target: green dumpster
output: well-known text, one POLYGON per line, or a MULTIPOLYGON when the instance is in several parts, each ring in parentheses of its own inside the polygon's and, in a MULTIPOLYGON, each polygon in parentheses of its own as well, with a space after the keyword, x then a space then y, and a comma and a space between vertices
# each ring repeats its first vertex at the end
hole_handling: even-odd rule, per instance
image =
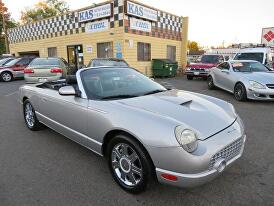
POLYGON ((153 59, 152 62, 152 69, 153 77, 172 77, 176 76, 178 67, 178 62, 176 62, 166 59, 153 59))

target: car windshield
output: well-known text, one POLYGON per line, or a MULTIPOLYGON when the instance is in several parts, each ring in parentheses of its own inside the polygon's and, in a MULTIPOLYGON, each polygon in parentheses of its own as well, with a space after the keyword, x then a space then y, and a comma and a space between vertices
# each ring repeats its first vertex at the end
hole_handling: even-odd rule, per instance
POLYGON ((15 59, 5 64, 5 66, 13 66, 22 59, 15 59))
POLYGON ((201 63, 211 63, 215 64, 220 62, 221 57, 218 55, 203 55, 200 60, 201 63))
POLYGON ((58 66, 59 64, 59 59, 54 58, 46 59, 41 58, 37 58, 35 59, 31 62, 30 66, 58 66))
POLYGON ((232 63, 233 70, 236 72, 269 72, 270 70, 262 64, 258 62, 236 62, 232 63))
POLYGON ((90 99, 119 99, 135 97, 166 91, 164 87, 157 83, 153 81, 139 72, 133 69, 127 68, 105 68, 101 69, 96 69, 86 70, 81 73, 82 80, 87 94, 90 99))
POLYGON ((234 59, 237 60, 252 60, 257 61, 263 63, 264 53, 238 53, 235 57, 234 59))
POLYGON ((107 60, 95 60, 94 59, 93 64, 95 67, 100 66, 111 66, 109 67, 114 66, 121 67, 128 66, 128 65, 125 61, 121 60, 109 60, 105 59, 107 60))

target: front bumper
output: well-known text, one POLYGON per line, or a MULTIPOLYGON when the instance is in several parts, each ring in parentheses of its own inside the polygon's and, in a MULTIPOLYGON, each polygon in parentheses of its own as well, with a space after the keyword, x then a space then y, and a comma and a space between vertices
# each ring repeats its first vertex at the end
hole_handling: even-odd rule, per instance
POLYGON ((156 174, 159 182, 165 184, 186 188, 200 185, 210 181, 219 175, 236 160, 242 156, 246 139, 242 122, 241 122, 240 117, 233 125, 219 133, 205 140, 200 140, 197 150, 191 154, 187 153, 183 148, 160 148, 150 151, 156 170, 156 174), (166 179, 165 175, 170 175, 174 176, 176 180, 166 179), (220 169, 220 163, 225 163, 224 167, 220 169))
POLYGON ((209 73, 208 71, 200 70, 186 70, 185 74, 188 76, 199 77, 207 77, 209 73))
MULTIPOLYGON (((156 172, 157 178, 160 183, 165 184, 171 185, 183 188, 190 188, 205 184, 206 183, 211 181, 220 175, 223 171, 218 171, 215 167, 210 170, 199 173, 193 174, 186 174, 178 173, 170 171, 157 168, 156 167, 156 172), (165 174, 170 174, 177 177, 177 181, 171 181, 166 179, 161 176, 165 174)), ((224 169, 230 167, 232 163, 241 157, 244 149, 244 146, 243 146, 240 153, 238 155, 226 162, 226 165, 224 169)), ((244 142, 246 138, 246 136, 245 135, 244 138, 244 142)))
POLYGON ((254 100, 269 101, 274 101, 274 89, 267 88, 265 89, 260 89, 248 88, 247 91, 247 98, 250 99, 254 100))

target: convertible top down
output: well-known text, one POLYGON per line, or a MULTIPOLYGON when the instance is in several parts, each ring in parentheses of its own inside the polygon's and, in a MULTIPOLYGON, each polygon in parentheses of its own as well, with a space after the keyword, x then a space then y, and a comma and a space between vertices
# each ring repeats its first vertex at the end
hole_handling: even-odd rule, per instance
POLYGON ((159 182, 181 187, 193 187, 212 180, 228 166, 242 155, 246 137, 242 121, 231 104, 218 99, 200 94, 177 90, 168 90, 132 68, 109 68, 80 69, 73 77, 68 77, 67 81, 50 82, 31 85, 25 85, 20 88, 20 98, 27 127, 32 130, 39 130, 43 124, 55 130, 61 134, 86 147, 98 154, 106 157, 113 178, 123 189, 129 192, 136 193, 143 191, 152 177, 156 176, 159 182))

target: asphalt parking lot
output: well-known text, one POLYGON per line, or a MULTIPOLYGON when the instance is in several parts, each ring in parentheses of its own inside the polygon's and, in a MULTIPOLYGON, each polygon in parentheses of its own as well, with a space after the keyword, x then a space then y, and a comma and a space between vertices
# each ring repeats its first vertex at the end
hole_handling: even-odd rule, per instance
POLYGON ((67 206, 110 205, 170 205, 220 205, 224 206, 237 205, 274 205, 274 102, 252 102, 240 103, 234 100, 232 95, 220 90, 208 91, 206 82, 199 80, 187 81, 183 76, 171 79, 159 79, 160 83, 182 89, 206 94, 220 98, 232 103, 244 121, 248 137, 244 154, 242 158, 215 180, 206 185, 190 190, 185 190, 153 183, 146 192, 139 195, 131 195, 120 189, 112 179, 104 159, 49 129, 36 132, 31 132, 26 128, 21 114, 17 97, 19 85, 25 84, 22 80, 6 83, 0 82, 0 206, 49 205, 67 206))

